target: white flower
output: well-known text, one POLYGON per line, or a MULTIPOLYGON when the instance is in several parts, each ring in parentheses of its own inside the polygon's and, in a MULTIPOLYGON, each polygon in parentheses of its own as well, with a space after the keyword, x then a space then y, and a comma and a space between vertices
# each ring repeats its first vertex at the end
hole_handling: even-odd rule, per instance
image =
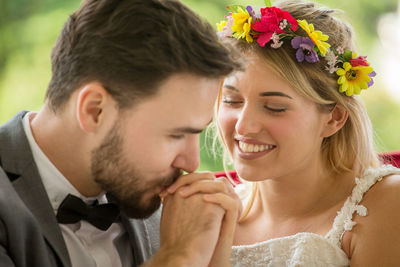
POLYGON ((326 54, 325 58, 327 61, 329 66, 330 65, 334 65, 336 63, 338 56, 335 55, 334 52, 330 51, 326 54))
POLYGON ((336 67, 336 66, 338 62, 337 60, 338 56, 336 56, 334 52, 329 50, 326 55, 325 58, 327 62, 328 66, 325 68, 331 73, 337 72, 336 71, 340 68, 336 67))
POLYGON ((233 22, 233 18, 230 14, 230 16, 226 16, 227 21, 225 25, 222 29, 221 32, 217 32, 217 34, 220 39, 224 39, 228 37, 231 37, 233 33, 231 29, 232 26, 234 21, 233 22))
POLYGON ((280 29, 284 30, 287 26, 288 25, 288 21, 286 19, 282 19, 284 20, 280 21, 279 26, 280 29))
POLYGON ((339 47, 336 49, 339 54, 344 54, 344 48, 343 47, 339 47))
POLYGON ((271 38, 271 39, 273 43, 271 43, 271 47, 276 49, 281 47, 283 43, 284 42, 280 41, 280 38, 278 34, 274 33, 273 34, 271 38))
POLYGON ((336 72, 339 68, 334 66, 326 66, 326 70, 330 72, 331 74, 336 72))

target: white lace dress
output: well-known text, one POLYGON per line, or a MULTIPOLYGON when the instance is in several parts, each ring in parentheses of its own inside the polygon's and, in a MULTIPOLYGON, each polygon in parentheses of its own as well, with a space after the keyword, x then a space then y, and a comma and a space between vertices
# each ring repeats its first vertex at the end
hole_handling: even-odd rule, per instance
MULTIPOLYGON (((248 245, 233 246, 230 260, 231 266, 235 267, 260 266, 267 266, 271 267, 280 266, 305 266, 309 267, 318 266, 350 266, 350 261, 345 253, 341 248, 342 236, 345 231, 350 231, 356 223, 351 220, 355 211, 361 216, 367 216, 367 208, 359 204, 363 196, 376 182, 381 180, 385 176, 392 174, 400 174, 400 169, 394 167, 390 165, 385 165, 377 169, 368 168, 360 178, 355 178, 356 185, 353 189, 352 193, 345 202, 342 208, 334 220, 332 229, 324 236, 312 233, 305 232, 285 237, 271 239, 266 241, 248 245)), ((248 190, 245 186, 240 189, 239 195, 243 195, 243 190, 248 190)))

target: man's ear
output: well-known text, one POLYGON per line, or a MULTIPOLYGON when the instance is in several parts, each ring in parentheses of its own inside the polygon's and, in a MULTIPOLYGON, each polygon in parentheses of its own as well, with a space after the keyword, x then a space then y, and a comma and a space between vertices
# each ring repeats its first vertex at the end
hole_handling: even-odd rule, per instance
POLYGON ((348 111, 341 104, 337 103, 333 109, 329 114, 328 120, 325 126, 321 135, 321 137, 327 137, 331 136, 341 129, 344 125, 346 122, 348 118, 348 111))
POLYGON ((82 130, 88 132, 92 132, 96 131, 101 124, 104 116, 103 113, 105 107, 110 104, 110 96, 103 86, 97 82, 92 82, 83 86, 81 90, 79 91, 77 99, 76 113, 79 124, 82 130))

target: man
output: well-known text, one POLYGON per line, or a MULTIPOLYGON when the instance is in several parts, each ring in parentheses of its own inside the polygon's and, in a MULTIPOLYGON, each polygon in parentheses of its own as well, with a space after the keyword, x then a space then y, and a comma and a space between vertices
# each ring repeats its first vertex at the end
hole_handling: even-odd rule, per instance
MULTIPOLYGON (((0 195, 0 266, 138 266, 152 257, 149 266, 207 266, 217 245, 225 210, 216 205, 204 202, 199 194, 185 198, 168 198, 169 218, 162 221, 161 248, 159 242, 160 196, 184 171, 191 173, 197 169, 199 162, 198 134, 211 122, 214 104, 222 77, 239 67, 227 51, 217 40, 212 28, 178 1, 166 0, 86 0, 65 24, 52 52, 52 77, 47 91, 45 104, 39 112, 21 112, 0 128, 0 163, 6 174, 0 171, 1 190, 0 195)), ((210 179, 210 174, 189 174, 187 180, 210 179)))

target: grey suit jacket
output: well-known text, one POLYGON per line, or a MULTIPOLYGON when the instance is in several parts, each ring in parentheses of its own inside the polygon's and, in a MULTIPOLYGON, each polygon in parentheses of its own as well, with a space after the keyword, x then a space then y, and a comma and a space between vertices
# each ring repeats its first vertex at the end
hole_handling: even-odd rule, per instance
MULTIPOLYGON (((22 123, 22 118, 28 112, 22 111, 14 116, 10 121, 0 127, 0 164, 6 175, 0 170, 0 266, 36 267, 57 266, 70 267, 71 263, 65 243, 37 168, 34 161, 22 123)), ((129 235, 135 266, 139 265, 151 257, 159 249, 159 231, 160 211, 158 211, 149 218, 144 220, 135 220, 122 216, 122 222, 129 235)))

